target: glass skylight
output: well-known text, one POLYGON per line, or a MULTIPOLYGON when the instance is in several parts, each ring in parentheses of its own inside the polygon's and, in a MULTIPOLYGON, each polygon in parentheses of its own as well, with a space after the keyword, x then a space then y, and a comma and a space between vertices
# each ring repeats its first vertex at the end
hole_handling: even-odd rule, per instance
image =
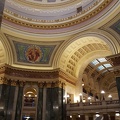
POLYGON ((102 65, 97 68, 99 71, 105 69, 105 67, 103 67, 102 65))
POLYGON ((95 60, 91 62, 92 65, 96 65, 100 63, 95 59, 95 60))
POLYGON ((104 58, 99 58, 98 60, 101 62, 105 62, 108 61, 104 58))
POLYGON ((111 64, 103 64, 106 68, 111 67, 112 67, 111 64))

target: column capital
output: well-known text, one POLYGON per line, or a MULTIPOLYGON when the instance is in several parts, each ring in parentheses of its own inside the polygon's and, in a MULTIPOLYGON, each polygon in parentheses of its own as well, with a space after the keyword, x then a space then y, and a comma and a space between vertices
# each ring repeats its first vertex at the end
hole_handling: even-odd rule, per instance
POLYGON ((19 81, 19 85, 20 87, 24 87, 25 85, 25 81, 19 81))

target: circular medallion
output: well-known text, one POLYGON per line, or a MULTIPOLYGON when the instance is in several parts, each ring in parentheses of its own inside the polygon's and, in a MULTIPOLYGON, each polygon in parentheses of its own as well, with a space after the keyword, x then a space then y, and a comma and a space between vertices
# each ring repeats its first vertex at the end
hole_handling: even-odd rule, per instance
POLYGON ((31 47, 27 47, 29 48, 27 49, 25 54, 28 61, 33 63, 38 62, 39 62, 42 56, 42 50, 41 52, 40 47, 36 46, 29 46, 31 47))

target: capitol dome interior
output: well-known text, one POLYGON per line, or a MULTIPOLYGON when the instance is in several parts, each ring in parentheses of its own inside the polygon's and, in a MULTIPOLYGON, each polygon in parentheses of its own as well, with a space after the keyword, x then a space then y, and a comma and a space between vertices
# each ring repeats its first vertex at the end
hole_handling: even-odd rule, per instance
POLYGON ((120 0, 0 0, 0 120, 120 120, 120 53, 120 0), (100 115, 100 117, 96 117, 96 113, 100 115))

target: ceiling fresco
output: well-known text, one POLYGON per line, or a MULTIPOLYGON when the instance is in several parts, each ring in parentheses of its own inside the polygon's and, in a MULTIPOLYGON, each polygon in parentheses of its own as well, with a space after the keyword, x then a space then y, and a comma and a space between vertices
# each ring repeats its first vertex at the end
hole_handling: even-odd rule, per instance
POLYGON ((111 28, 120 35, 120 18, 118 21, 111 26, 109 27, 111 28))
POLYGON ((19 68, 22 64, 26 69, 26 66, 32 68, 37 69, 41 67, 43 68, 43 66, 46 67, 51 67, 53 63, 54 56, 56 55, 56 52, 59 48, 63 41, 64 40, 52 42, 45 41, 47 42, 41 41, 35 41, 33 40, 31 41, 27 39, 23 39, 18 37, 10 36, 12 35, 5 34, 6 37, 9 42, 8 44, 10 45, 11 49, 11 51, 9 51, 9 54, 12 54, 8 57, 11 57, 12 61, 11 61, 14 65, 15 66, 19 66, 19 68))
POLYGON ((48 64, 50 59, 51 54, 52 54, 55 47, 55 45, 42 45, 28 44, 16 42, 15 41, 13 42, 15 47, 17 56, 17 60, 18 62, 22 62, 34 64, 48 64))

